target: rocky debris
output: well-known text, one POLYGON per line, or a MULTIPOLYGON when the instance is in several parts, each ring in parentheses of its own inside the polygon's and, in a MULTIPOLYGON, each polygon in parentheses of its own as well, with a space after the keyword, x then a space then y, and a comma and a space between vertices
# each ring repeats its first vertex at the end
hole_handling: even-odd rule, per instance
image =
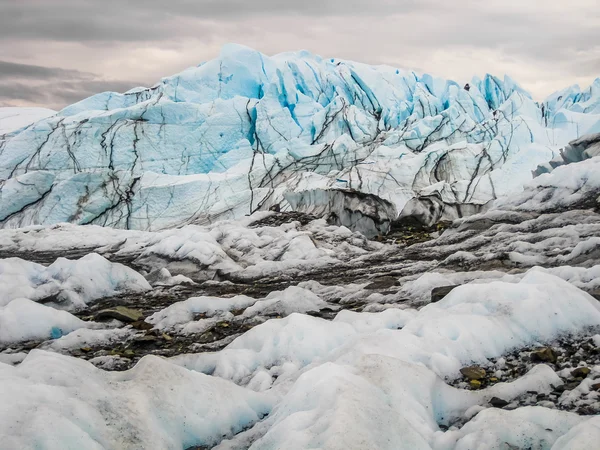
MULTIPOLYGON (((497 397, 492 397, 486 404, 482 404, 480 408, 497 408, 512 410, 526 406, 536 406, 572 412, 581 415, 591 415, 600 414, 600 348, 595 347, 592 335, 600 330, 590 330, 587 335, 567 336, 542 348, 525 348, 515 351, 500 358, 490 359, 490 365, 485 368, 485 377, 478 380, 466 380, 462 378, 446 381, 451 385, 463 389, 478 390, 487 388, 499 382, 512 382, 524 375, 537 364, 541 363, 550 365, 564 383, 554 387, 551 393, 528 391, 510 401, 497 397), (545 355, 551 354, 548 349, 557 357, 554 362, 531 361, 531 354, 546 349, 545 355), (583 379, 582 374, 588 374, 583 379), (589 382, 586 378, 593 378, 589 382)), ((471 420, 476 414, 463 417, 449 424, 439 424, 441 430, 458 430, 471 420)), ((600 336, 595 336, 600 342, 600 336)))
POLYGON ((143 313, 139 310, 122 306, 117 306, 99 311, 95 315, 95 320, 100 321, 111 319, 115 319, 127 323, 138 322, 142 320, 144 317, 143 313))
POLYGON ((531 361, 536 362, 546 362, 555 363, 557 359, 557 356, 554 350, 550 347, 545 347, 535 351, 531 353, 530 357, 531 361))
POLYGON ((491 406, 498 408, 502 408, 508 405, 510 403, 509 402, 503 399, 496 397, 492 397, 490 401, 489 402, 491 406))
POLYGON ((333 225, 344 226, 353 231, 359 231, 368 238, 387 234, 393 221, 399 216, 394 204, 373 194, 369 194, 353 189, 312 189, 298 192, 288 192, 284 195, 293 210, 317 216, 326 218, 328 223, 333 225))
POLYGON ((394 221, 389 232, 385 237, 384 241, 404 246, 408 246, 419 243, 430 241, 440 236, 443 231, 451 226, 453 222, 447 221, 440 221, 430 226, 420 223, 415 217, 407 216, 394 221))
POLYGON ((441 300, 446 296, 454 289, 459 286, 457 285, 451 285, 447 286, 443 286, 434 288, 431 293, 431 302, 433 303, 437 302, 441 300))
POLYGON ((384 290, 390 288, 399 284, 397 279, 393 277, 379 277, 363 288, 369 290, 384 290))
POLYGON ((574 412, 583 415, 600 414, 600 349, 595 345, 595 341, 600 341, 600 336, 593 337, 599 330, 589 330, 588 335, 566 336, 541 348, 524 348, 490 361, 490 365, 484 368, 475 366, 478 370, 472 371, 473 366, 460 369, 463 377, 448 382, 453 386, 470 390, 484 389, 500 382, 511 382, 524 375, 537 364, 547 364, 558 374, 563 383, 557 386, 549 393, 529 391, 507 403, 504 399, 492 398, 489 403, 491 406, 506 409, 513 409, 524 406, 541 406, 574 412), (465 373, 476 375, 486 373, 482 378, 470 379, 465 373))
POLYGON ((276 227, 287 223, 298 222, 303 226, 304 226, 317 219, 318 217, 314 215, 296 211, 286 211, 282 212, 276 211, 272 211, 272 214, 267 215, 267 216, 253 222, 249 226, 249 228, 255 228, 267 226, 276 227))
POLYGON ((460 373, 468 380, 472 381, 473 379, 478 381, 484 379, 486 375, 486 370, 478 366, 470 366, 468 367, 464 367, 460 369, 460 373))

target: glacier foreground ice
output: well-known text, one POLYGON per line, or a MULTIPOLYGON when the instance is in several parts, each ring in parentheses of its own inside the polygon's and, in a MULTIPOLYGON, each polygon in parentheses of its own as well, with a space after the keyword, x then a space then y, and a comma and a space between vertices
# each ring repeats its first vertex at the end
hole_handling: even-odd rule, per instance
POLYGON ((372 66, 336 59, 324 59, 306 52, 286 53, 269 57, 243 46, 226 45, 218 58, 162 80, 152 88, 137 88, 123 94, 105 92, 81 101, 22 130, 0 138, 0 223, 5 227, 67 222, 154 231, 188 223, 206 223, 243 216, 276 206, 285 211, 293 207, 285 193, 311 199, 305 191, 349 190, 375 196, 393 205, 398 215, 410 201, 409 210, 419 211, 419 200, 434 213, 420 216, 427 221, 457 218, 480 210, 490 200, 521 189, 536 167, 559 155, 559 148, 587 133, 600 132, 600 78, 587 90, 571 87, 538 104, 510 78, 499 79, 490 75, 471 81, 468 86, 386 66, 372 66))
POLYGON ((456 377, 461 366, 473 362, 483 363, 514 348, 600 324, 600 306, 592 297, 557 277, 533 269, 517 283, 500 282, 462 286, 441 301, 417 311, 387 311, 373 314, 341 315, 339 320, 330 321, 298 314, 265 322, 232 342, 225 350, 212 354, 184 355, 169 361, 146 355, 133 369, 123 372, 104 372, 87 362, 35 349, 16 368, 0 362, 0 391, 4 400, 0 405, 0 432, 9 448, 90 448, 105 449, 150 447, 164 449, 188 448, 197 445, 220 448, 285 449, 461 449, 485 435, 487 448, 502 449, 505 442, 520 448, 546 441, 549 448, 568 448, 567 443, 582 436, 568 432, 576 427, 593 427, 594 418, 538 407, 510 411, 486 409, 462 429, 443 433, 439 427, 497 396, 510 400, 532 389, 546 394, 562 381, 549 366, 538 365, 522 378, 474 392, 448 386, 443 379, 456 377), (522 432, 510 433, 506 425, 515 422, 522 432))

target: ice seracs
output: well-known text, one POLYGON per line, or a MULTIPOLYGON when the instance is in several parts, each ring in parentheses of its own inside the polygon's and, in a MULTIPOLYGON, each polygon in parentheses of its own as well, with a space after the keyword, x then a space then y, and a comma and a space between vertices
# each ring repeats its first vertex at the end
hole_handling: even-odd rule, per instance
MULTIPOLYGON (((585 92, 574 86, 538 104, 509 77, 473 79, 468 89, 452 81, 385 66, 371 66, 344 60, 320 58, 307 52, 286 53, 270 57, 242 46, 226 45, 218 58, 162 80, 151 88, 137 88, 124 94, 102 93, 84 100, 1 140, 0 179, 5 181, 0 190, 0 202, 7 207, 0 222, 5 227, 68 222, 144 230, 156 230, 192 222, 207 223, 222 219, 234 219, 277 204, 286 212, 302 201, 302 208, 322 208, 324 201, 313 192, 327 192, 336 197, 344 189, 380 198, 381 203, 389 202, 398 214, 421 198, 436 204, 432 220, 457 218, 478 211, 484 204, 507 193, 518 192, 538 165, 554 158, 569 141, 600 130, 600 101, 596 82, 585 92)), ((351 216, 349 222, 365 225, 351 216)), ((347 220, 338 214, 343 225, 347 220)))

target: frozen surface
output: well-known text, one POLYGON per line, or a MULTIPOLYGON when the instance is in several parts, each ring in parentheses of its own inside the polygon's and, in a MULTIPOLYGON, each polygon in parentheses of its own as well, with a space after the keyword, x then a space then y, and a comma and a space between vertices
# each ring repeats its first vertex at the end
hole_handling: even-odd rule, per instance
POLYGON ((68 222, 144 230, 157 230, 193 222, 206 223, 239 217, 277 205, 283 210, 296 208, 336 214, 337 222, 371 234, 387 228, 390 217, 405 210, 427 222, 480 212, 487 202, 505 194, 519 192, 539 165, 559 156, 559 150, 570 141, 600 130, 600 78, 584 91, 575 85, 537 104, 513 79, 490 76, 472 79, 468 86, 387 66, 373 66, 336 59, 324 59, 306 52, 286 53, 269 57, 246 47, 227 44, 217 58, 163 79, 152 88, 137 88, 123 94, 107 92, 90 97, 20 131, 0 138, 0 180, 6 181, 0 189, 0 225, 7 227, 68 222), (373 195, 374 201, 361 204, 340 199, 349 194, 373 195), (352 208, 339 210, 344 203, 352 208))
MULTIPOLYGON (((494 396, 510 400, 528 391, 549 392, 561 381, 549 366, 539 365, 513 383, 501 383, 479 391, 467 391, 448 386, 443 379, 458 377, 458 368, 471 363, 485 364, 488 358, 496 357, 510 349, 542 341, 600 323, 600 307, 592 297, 553 275, 532 269, 517 283, 499 282, 466 285, 452 291, 445 299, 419 310, 387 310, 380 313, 340 312, 333 322, 295 313, 283 319, 272 319, 248 331, 222 351, 213 354, 183 355, 169 361, 146 355, 133 369, 123 372, 104 372, 87 362, 41 350, 33 350, 17 367, 0 363, 0 431, 8 448, 116 448, 186 448, 196 445, 221 448, 284 449, 441 449, 502 448, 504 444, 573 448, 598 433, 593 419, 540 407, 508 411, 480 408, 494 396), (461 430, 442 431, 441 426, 481 409, 461 430)), ((51 343, 47 350, 108 338, 109 331, 78 331, 51 343)), ((217 304, 217 299, 197 299, 194 309, 214 313, 248 303, 242 297, 217 304)))

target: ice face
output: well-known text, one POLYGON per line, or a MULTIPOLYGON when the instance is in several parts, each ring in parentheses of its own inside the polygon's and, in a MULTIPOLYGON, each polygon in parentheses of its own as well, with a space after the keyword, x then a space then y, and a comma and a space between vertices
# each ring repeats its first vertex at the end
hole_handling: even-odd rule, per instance
POLYGON ((123 94, 101 93, 77 103, 22 130, 0 138, 0 180, 10 180, 0 187, 3 227, 68 222, 147 230, 154 230, 195 221, 211 222, 222 218, 235 218, 279 203, 283 210, 292 208, 284 194, 314 189, 352 189, 381 197, 401 212, 412 198, 436 196, 443 205, 451 205, 447 219, 462 215, 461 211, 476 212, 481 205, 503 194, 519 191, 537 165, 555 157, 560 147, 584 134, 600 131, 600 79, 584 92, 576 86, 552 95, 539 105, 511 79, 489 76, 472 80, 468 89, 450 81, 384 66, 373 66, 342 60, 325 60, 308 52, 288 53, 269 57, 243 46, 227 45, 218 58, 166 78, 150 88, 137 88, 123 94))

